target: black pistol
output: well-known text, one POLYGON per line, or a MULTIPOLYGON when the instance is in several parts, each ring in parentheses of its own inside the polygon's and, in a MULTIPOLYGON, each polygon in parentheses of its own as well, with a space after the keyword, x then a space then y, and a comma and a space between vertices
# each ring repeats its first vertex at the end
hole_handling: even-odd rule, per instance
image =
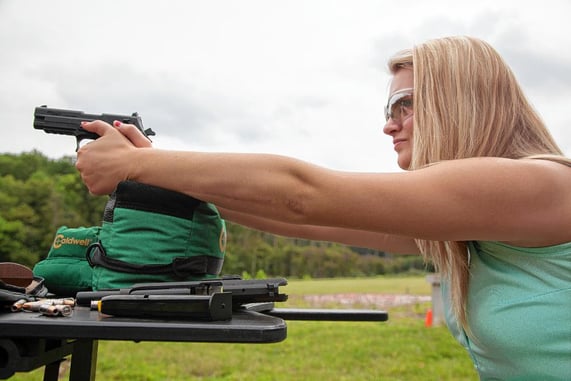
POLYGON ((99 135, 84 130, 81 126, 81 121, 88 121, 101 120, 111 124, 116 120, 129 124, 135 125, 147 138, 156 134, 152 129, 144 129, 141 117, 135 112, 130 116, 114 114, 89 114, 79 111, 49 108, 46 105, 35 108, 33 125, 35 129, 43 130, 47 133, 67 135, 75 136, 77 141, 76 151, 79 148, 80 142, 85 139, 97 139, 99 135))

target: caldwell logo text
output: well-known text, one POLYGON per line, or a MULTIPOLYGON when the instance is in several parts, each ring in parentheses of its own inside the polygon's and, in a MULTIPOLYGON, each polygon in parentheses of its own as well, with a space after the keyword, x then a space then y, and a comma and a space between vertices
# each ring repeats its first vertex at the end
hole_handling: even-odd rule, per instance
POLYGON ((64 245, 73 245, 84 246, 86 247, 90 245, 92 241, 91 239, 78 239, 71 237, 66 237, 62 234, 57 234, 54 240, 53 247, 54 249, 58 249, 64 245))

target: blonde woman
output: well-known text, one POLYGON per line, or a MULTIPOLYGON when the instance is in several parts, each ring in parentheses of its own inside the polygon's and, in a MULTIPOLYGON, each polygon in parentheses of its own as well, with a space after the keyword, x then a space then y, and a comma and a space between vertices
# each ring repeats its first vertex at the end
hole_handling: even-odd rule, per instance
POLYGON ((444 278, 448 325, 455 336, 467 348, 482 379, 564 380, 571 376, 571 160, 564 157, 536 112, 532 109, 508 66, 488 43, 469 37, 452 37, 428 41, 393 57, 388 65, 392 74, 384 131, 393 141, 403 173, 351 173, 326 169, 291 158, 276 155, 182 152, 149 149, 151 144, 131 126, 117 122, 114 128, 100 121, 84 124, 84 128, 103 136, 78 150, 77 168, 93 194, 110 194, 119 181, 129 179, 182 192, 217 205, 226 219, 277 234, 369 247, 395 253, 420 253, 433 262, 444 278))

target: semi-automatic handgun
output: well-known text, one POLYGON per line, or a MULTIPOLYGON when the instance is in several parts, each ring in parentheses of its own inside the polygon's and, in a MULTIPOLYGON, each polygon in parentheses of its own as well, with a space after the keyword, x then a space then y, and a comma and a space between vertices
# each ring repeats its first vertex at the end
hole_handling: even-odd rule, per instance
POLYGON ((123 123, 135 125, 147 138, 156 134, 151 128, 144 129, 141 117, 136 112, 129 116, 116 114, 89 114, 79 111, 49 108, 46 105, 35 108, 33 125, 35 129, 43 130, 48 133, 67 135, 75 136, 77 141, 76 150, 79 149, 80 142, 85 139, 98 139, 98 135, 85 130, 81 126, 81 122, 86 121, 102 120, 110 124, 117 120, 123 123))

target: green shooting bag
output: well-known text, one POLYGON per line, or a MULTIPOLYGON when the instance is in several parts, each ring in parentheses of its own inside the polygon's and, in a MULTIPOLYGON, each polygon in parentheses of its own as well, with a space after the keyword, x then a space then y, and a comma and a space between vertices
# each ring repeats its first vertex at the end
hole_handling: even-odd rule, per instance
POLYGON ((206 203, 184 194, 131 181, 120 182, 106 206, 99 239, 88 248, 86 256, 93 269, 92 284, 93 290, 130 287, 135 283, 196 280, 215 278, 219 276, 223 264, 226 242, 226 226, 214 205, 206 203))
POLYGON ((84 291, 91 290, 92 276, 92 269, 85 256, 87 248, 99 240, 100 227, 96 226, 92 227, 86 227, 70 228, 66 226, 61 226, 57 231, 53 242, 46 259, 39 262, 34 266, 33 271, 34 276, 43 278, 45 281, 45 285, 49 292, 57 295, 68 296, 73 296, 79 291, 84 291))

